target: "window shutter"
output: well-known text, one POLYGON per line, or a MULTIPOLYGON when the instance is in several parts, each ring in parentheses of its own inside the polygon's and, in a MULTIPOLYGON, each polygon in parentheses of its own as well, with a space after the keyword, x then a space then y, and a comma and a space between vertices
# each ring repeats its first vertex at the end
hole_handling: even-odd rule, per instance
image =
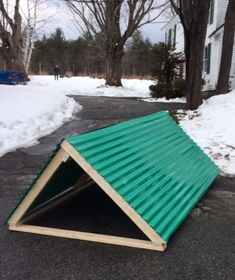
POLYGON ((174 48, 175 48, 176 42, 176 31, 177 25, 174 25, 174 31, 173 44, 174 48))
POLYGON ((210 68, 211 54, 211 43, 209 43, 207 49, 207 66, 206 73, 209 74, 210 72, 210 68))
POLYGON ((168 38, 168 44, 171 44, 172 42, 172 29, 169 29, 168 38))

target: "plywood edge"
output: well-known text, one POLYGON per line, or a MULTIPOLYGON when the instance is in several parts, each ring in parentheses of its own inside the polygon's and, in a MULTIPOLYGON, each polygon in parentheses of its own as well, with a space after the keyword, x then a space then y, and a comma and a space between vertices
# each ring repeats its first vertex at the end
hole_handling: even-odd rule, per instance
POLYGON ((154 244, 165 244, 164 240, 160 236, 160 235, 156 233, 152 227, 148 225, 146 221, 123 199, 99 173, 81 156, 77 150, 75 150, 73 146, 65 140, 61 143, 61 146, 79 165, 98 185, 122 210, 140 229, 154 244))
POLYGON ((11 217, 8 222, 9 225, 12 226, 16 225, 20 220, 31 205, 35 199, 43 189, 48 181, 59 167, 63 161, 65 156, 67 155, 63 148, 60 148, 51 161, 37 180, 32 188, 22 201, 11 217))
POLYGON ((85 232, 76 231, 60 229, 47 227, 44 227, 29 225, 10 226, 9 229, 15 231, 25 232, 30 233, 53 236, 65 238, 76 239, 88 241, 99 242, 109 244, 125 246, 139 248, 152 250, 163 251, 166 249, 166 245, 161 243, 157 244, 150 241, 121 237, 85 232))

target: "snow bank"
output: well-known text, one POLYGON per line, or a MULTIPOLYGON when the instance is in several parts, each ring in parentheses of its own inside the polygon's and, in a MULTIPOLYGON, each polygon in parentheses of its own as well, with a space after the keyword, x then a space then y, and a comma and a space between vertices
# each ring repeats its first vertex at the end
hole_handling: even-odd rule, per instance
POLYGON ((72 118, 73 114, 81 108, 73 99, 66 95, 106 96, 125 97, 149 97, 149 85, 153 82, 148 80, 123 80, 124 87, 117 88, 104 86, 106 80, 102 79, 96 79, 88 77, 81 77, 63 78, 55 81, 53 76, 30 76, 31 80, 27 86, 14 86, 0 85, 0 156, 1 156, 20 147, 27 147, 37 143, 37 139, 51 133, 64 123, 72 118))
POLYGON ((182 127, 194 140, 215 162, 221 169, 224 175, 231 176, 235 176, 235 90, 227 94, 214 96, 204 102, 197 111, 185 111, 187 112, 178 111, 178 114, 183 113, 187 116, 181 115, 182 119, 179 123, 182 127))
POLYGON ((55 82, 53 76, 31 76, 30 86, 36 87, 40 86, 49 87, 60 93, 67 95, 74 95, 97 96, 120 97, 140 97, 144 98, 149 96, 150 98, 149 87, 154 81, 148 80, 126 79, 122 79, 123 87, 115 87, 105 86, 105 80, 101 79, 86 77, 81 77, 61 78, 55 82))
POLYGON ((57 93, 50 88, 31 86, 10 86, 0 85, 0 156, 1 156, 10 151, 12 151, 20 147, 26 147, 37 143, 37 139, 51 133, 64 123, 72 118, 73 114, 81 108, 73 99, 57 93))

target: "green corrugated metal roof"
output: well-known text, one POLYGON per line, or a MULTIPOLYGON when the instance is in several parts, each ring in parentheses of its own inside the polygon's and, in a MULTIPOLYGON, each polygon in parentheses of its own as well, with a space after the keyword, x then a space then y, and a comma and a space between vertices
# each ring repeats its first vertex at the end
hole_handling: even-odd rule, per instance
POLYGON ((86 160, 129 204, 161 237, 166 243, 209 187, 213 181, 220 172, 220 170, 173 120, 167 112, 160 112, 105 128, 81 135, 65 138, 86 160))

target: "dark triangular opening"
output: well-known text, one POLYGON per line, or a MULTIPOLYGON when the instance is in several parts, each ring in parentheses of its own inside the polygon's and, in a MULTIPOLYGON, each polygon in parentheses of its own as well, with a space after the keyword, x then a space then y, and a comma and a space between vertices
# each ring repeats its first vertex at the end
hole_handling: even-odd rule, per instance
POLYGON ((146 240, 149 240, 144 234, 115 203, 106 195, 102 189, 87 176, 84 181, 79 187, 82 190, 78 192, 74 191, 74 186, 86 174, 74 161, 70 160, 65 163, 63 163, 33 203, 24 216, 23 219, 33 212, 33 210, 42 208, 54 201, 52 197, 61 198, 68 196, 68 198, 56 205, 40 214, 35 211, 36 215, 30 219, 22 223, 26 224, 54 228, 103 234, 146 240), (72 195, 68 195, 71 191, 72 195))
POLYGON ((57 206, 28 221, 27 224, 35 225, 44 227, 48 227, 87 232, 112 235, 132 238, 143 239, 147 240, 147 238, 138 228, 106 194, 95 184, 85 189, 69 199, 57 206))

